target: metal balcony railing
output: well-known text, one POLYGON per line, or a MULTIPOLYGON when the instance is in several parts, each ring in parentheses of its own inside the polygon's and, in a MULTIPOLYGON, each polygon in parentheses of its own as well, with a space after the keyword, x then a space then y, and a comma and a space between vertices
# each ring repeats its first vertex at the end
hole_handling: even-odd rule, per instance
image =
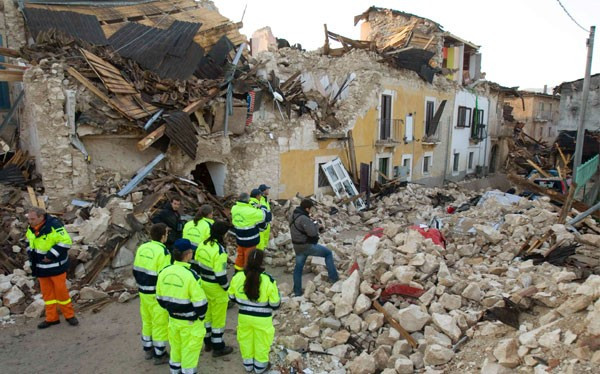
POLYGON ((377 143, 398 143, 404 141, 404 129, 403 124, 401 119, 376 119, 376 124, 378 131, 377 143))

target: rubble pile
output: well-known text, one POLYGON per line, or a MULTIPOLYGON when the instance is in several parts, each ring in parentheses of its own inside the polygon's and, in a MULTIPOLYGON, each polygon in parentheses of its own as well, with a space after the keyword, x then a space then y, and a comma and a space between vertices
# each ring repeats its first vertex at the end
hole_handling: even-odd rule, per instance
MULTIPOLYGON (((84 311, 91 308, 100 308, 112 301, 126 302, 137 295, 137 287, 131 271, 135 251, 140 244, 149 240, 146 230, 151 224, 150 219, 154 212, 161 207, 165 199, 177 197, 184 203, 186 217, 191 219, 201 204, 210 203, 214 205, 216 219, 227 219, 228 212, 224 204, 231 205, 230 201, 220 201, 194 182, 158 171, 126 197, 117 196, 119 181, 111 178, 103 179, 103 187, 91 194, 72 201, 69 210, 57 215, 63 222, 73 241, 69 254, 68 287, 78 309, 84 311)), ((24 238, 28 225, 26 218, 27 208, 32 205, 29 194, 16 188, 0 185, 0 220, 0 297, 2 301, 0 315, 9 319, 11 315, 23 314, 30 318, 40 317, 44 311, 44 304, 37 284, 32 274, 26 251, 28 244, 24 238)))
MULTIPOLYGON (((276 320, 278 356, 282 367, 309 368, 314 372, 345 372, 358 373, 389 372, 408 373, 425 368, 459 372, 541 372, 549 367, 576 370, 591 368, 600 358, 597 348, 597 325, 600 285, 598 254, 593 252, 600 242, 600 236, 583 226, 576 235, 557 223, 558 215, 546 197, 534 201, 497 191, 489 191, 481 196, 453 187, 442 190, 409 184, 373 203, 372 210, 356 212, 351 204, 342 209, 327 195, 321 199, 316 216, 326 229, 320 242, 333 250, 343 278, 333 285, 327 282, 322 260, 314 257, 305 268, 317 274, 311 281, 304 275, 304 296, 292 297, 290 284, 279 284, 284 302, 276 320), (575 261, 554 265, 548 262, 515 258, 523 244, 543 234, 550 228, 553 239, 534 251, 542 255, 573 244, 575 261), (455 198, 451 205, 461 207, 452 214, 447 213, 444 204, 434 205, 441 195, 455 198)), ((274 212, 279 232, 271 244, 278 247, 271 260, 274 265, 285 265, 290 273, 293 268, 293 252, 284 216, 300 201, 290 201, 274 212)))

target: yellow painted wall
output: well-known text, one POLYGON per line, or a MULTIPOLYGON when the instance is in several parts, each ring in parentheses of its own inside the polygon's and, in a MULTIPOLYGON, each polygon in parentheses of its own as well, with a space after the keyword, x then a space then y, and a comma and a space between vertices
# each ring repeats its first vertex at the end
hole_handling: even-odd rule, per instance
POLYGON ((328 146, 336 141, 331 140, 319 141, 319 149, 311 150, 294 150, 286 152, 280 154, 281 171, 279 184, 284 186, 280 190, 279 197, 285 199, 294 197, 298 193, 305 196, 314 194, 315 167, 315 158, 325 156, 336 156, 340 158, 345 166, 349 167, 346 152, 342 147, 338 148, 328 149, 328 146))
MULTIPOLYGON (((452 93, 440 92, 430 85, 413 84, 414 88, 397 85, 384 86, 377 99, 378 105, 381 99, 381 94, 386 90, 394 92, 392 107, 392 119, 401 119, 400 130, 400 136, 405 137, 405 118, 409 113, 413 113, 413 136, 415 140, 405 144, 402 140, 393 147, 383 147, 376 145, 378 134, 378 123, 379 113, 376 105, 366 112, 364 116, 358 119, 353 129, 357 166, 361 163, 373 163, 373 169, 377 171, 376 157, 377 153, 392 153, 392 162, 391 173, 393 173, 393 167, 401 165, 402 154, 412 154, 412 181, 425 177, 441 176, 442 172, 435 173, 435 165, 444 161, 434 159, 434 167, 428 176, 422 176, 422 160, 424 152, 429 151, 433 152, 435 147, 445 147, 444 144, 423 147, 422 140, 425 130, 424 117, 426 97, 436 97, 436 109, 444 98, 449 101, 453 99, 452 93)), ((346 151, 342 146, 343 142, 336 142, 340 145, 333 148, 334 140, 319 141, 319 149, 311 150, 296 150, 280 153, 281 166, 280 185, 284 185, 279 194, 280 198, 291 198, 298 192, 304 196, 314 194, 315 166, 315 157, 335 155, 339 156, 347 170, 349 170, 349 164, 346 151)), ((451 105, 447 104, 444 112, 451 110, 451 105)), ((442 131, 443 124, 439 123, 438 134, 442 131)), ((372 178, 376 177, 373 173, 372 178)))

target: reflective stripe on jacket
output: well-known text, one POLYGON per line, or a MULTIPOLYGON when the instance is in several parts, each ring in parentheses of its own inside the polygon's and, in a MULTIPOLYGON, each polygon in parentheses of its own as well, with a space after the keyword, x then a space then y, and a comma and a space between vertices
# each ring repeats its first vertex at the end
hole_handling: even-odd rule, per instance
POLYGON ((157 241, 151 241, 143 244, 137 249, 133 265, 133 274, 138 286, 139 293, 151 294, 155 294, 156 290, 156 285, 159 272, 165 267, 169 265, 171 261, 171 257, 165 245, 157 241))
POLYGON ((210 230, 213 223, 214 225, 214 220, 204 217, 197 222, 199 223, 195 223, 194 220, 189 221, 184 225, 182 238, 187 239, 191 241, 193 245, 197 246, 205 240, 210 237, 210 230))
POLYGON ((229 286, 229 282, 227 278, 227 253, 224 247, 216 241, 206 243, 202 242, 197 248, 195 252, 194 259, 191 263, 191 268, 198 273, 203 281, 218 284, 226 291, 229 286))
POLYGON ((252 316, 265 317, 272 317, 272 311, 278 309, 281 301, 276 282, 269 274, 263 272, 260 277, 259 298, 255 301, 249 300, 244 291, 244 286, 246 278, 244 271, 240 271, 232 278, 230 286, 228 290, 229 298, 237 303, 239 307, 239 313, 252 316))
POLYGON ((269 223, 272 221, 272 216, 269 199, 264 196, 261 196, 260 202, 261 210, 262 208, 265 212, 266 214, 266 222, 269 223))
POLYGON ((264 211, 255 207, 249 203, 237 201, 231 210, 232 221, 237 244, 242 247, 252 247, 257 245, 260 240, 259 232, 264 230, 266 226, 266 222, 265 221, 266 215, 264 211))
POLYGON ((31 263, 32 270, 34 276, 43 277, 47 277, 57 275, 66 272, 69 266, 68 250, 71 248, 72 241, 63 224, 59 219, 46 213, 44 223, 37 235, 31 227, 27 228, 26 237, 29 243, 27 250, 31 263))
POLYGON ((206 296, 201 286, 200 278, 194 271, 190 269, 190 264, 182 262, 175 261, 174 264, 167 266, 159 273, 156 288, 156 298, 161 307, 167 310, 170 316, 175 319, 195 321, 204 319, 208 306, 206 296))

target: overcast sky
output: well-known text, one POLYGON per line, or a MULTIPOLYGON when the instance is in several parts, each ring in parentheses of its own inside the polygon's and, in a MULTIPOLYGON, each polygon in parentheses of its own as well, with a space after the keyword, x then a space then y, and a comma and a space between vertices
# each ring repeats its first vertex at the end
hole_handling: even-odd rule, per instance
MULTIPOLYGON (((236 22, 240 21, 246 4, 247 8, 243 21, 244 27, 241 31, 249 37, 256 30, 265 26, 270 26, 275 36, 286 39, 292 44, 300 42, 305 49, 314 50, 323 45, 324 37, 323 24, 327 24, 329 30, 357 40, 360 35, 360 24, 354 27, 353 17, 362 13, 372 5, 399 10, 425 17, 437 22, 447 31, 481 46, 482 60, 482 71, 487 73, 487 79, 506 86, 518 86, 522 88, 540 88, 547 84, 552 87, 562 82, 583 78, 587 53, 586 44, 590 26, 600 24, 600 0, 560 0, 568 11, 588 31, 584 32, 566 15, 556 0, 377 0, 311 0, 297 1, 251 0, 213 0, 221 14, 236 22)), ((597 31, 592 74, 600 72, 600 38, 597 31)))

